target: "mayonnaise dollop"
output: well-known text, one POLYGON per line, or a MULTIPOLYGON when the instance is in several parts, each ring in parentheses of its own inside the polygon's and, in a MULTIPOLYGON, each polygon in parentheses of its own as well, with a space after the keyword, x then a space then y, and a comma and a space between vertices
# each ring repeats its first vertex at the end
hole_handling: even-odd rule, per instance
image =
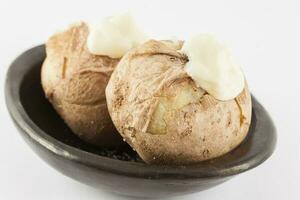
POLYGON ((233 99, 239 95, 245 87, 245 83, 244 76, 242 72, 239 64, 228 47, 217 40, 214 36, 207 34, 202 34, 193 37, 186 41, 185 41, 181 51, 182 52, 187 55, 189 60, 185 67, 187 74, 194 80, 198 87, 205 89, 208 93, 217 99, 224 101, 228 100, 233 99))
POLYGON ((120 58, 130 49, 145 41, 147 38, 145 34, 141 31, 130 14, 125 14, 104 18, 101 22, 95 23, 89 23, 89 34, 87 40, 87 45, 88 49, 92 54, 101 55, 106 55, 112 58, 120 58))

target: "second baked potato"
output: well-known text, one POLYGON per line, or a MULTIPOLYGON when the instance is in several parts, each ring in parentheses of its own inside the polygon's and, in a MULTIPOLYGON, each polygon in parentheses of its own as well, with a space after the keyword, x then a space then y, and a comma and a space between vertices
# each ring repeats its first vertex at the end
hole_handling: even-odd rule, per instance
POLYGON ((122 143, 122 139, 115 129, 111 121, 107 108, 105 96, 105 88, 112 72, 120 59, 114 59, 107 56, 96 55, 92 54, 88 51, 86 43, 89 31, 87 24, 82 22, 72 26, 66 30, 56 34, 51 37, 46 44, 46 50, 47 56, 43 64, 41 73, 42 85, 45 92, 46 96, 58 113, 75 134, 85 141, 92 144, 103 146, 113 146, 122 143))

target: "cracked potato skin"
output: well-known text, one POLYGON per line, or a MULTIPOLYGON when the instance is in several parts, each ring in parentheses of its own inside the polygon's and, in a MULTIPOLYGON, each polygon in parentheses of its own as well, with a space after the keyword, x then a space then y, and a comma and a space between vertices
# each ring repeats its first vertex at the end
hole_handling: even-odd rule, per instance
POLYGON ((50 37, 46 44, 46 58, 43 64, 41 73, 42 85, 46 96, 60 116, 76 135, 85 141, 92 144, 102 146, 114 146, 122 143, 122 139, 115 129, 108 113, 105 96, 105 88, 112 72, 120 59, 115 59, 105 56, 94 55, 89 52, 86 46, 86 42, 88 34, 88 28, 86 24, 82 22, 70 27, 66 30, 50 37))
POLYGON ((115 125, 122 136, 137 152, 144 161, 151 164, 163 164, 176 165, 191 164, 220 156, 230 151, 239 145, 247 135, 251 119, 251 97, 247 85, 239 96, 232 100, 226 101, 220 101, 211 96, 204 90, 196 85, 183 69, 187 61, 187 57, 179 52, 183 43, 175 43, 168 41, 160 41, 150 40, 127 53, 120 61, 113 73, 106 89, 106 95, 109 112, 115 125))

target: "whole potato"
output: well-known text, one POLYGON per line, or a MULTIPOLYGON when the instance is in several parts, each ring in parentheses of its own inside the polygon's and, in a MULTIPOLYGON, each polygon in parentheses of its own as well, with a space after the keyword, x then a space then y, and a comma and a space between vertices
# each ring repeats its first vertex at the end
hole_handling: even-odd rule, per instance
POLYGON ((105 88, 112 72, 120 59, 113 59, 107 56, 94 55, 89 52, 86 46, 86 42, 89 31, 88 26, 83 22, 74 25, 62 32, 53 35, 46 43, 46 50, 47 56, 43 64, 41 75, 42 85, 45 92, 46 96, 58 113, 75 134, 85 141, 92 144, 103 146, 111 146, 120 144, 122 139, 115 129, 108 113, 105 96, 105 88))
POLYGON ((196 86, 195 82, 185 72, 184 67, 189 59, 178 51, 183 44, 178 42, 151 40, 128 52, 120 61, 113 73, 106 89, 106 95, 109 112, 116 127, 123 137, 137 152, 145 162, 157 164, 190 164, 220 156, 237 147, 243 140, 247 134, 251 119, 251 98, 247 86, 235 99, 224 101, 217 100, 201 88, 196 86))

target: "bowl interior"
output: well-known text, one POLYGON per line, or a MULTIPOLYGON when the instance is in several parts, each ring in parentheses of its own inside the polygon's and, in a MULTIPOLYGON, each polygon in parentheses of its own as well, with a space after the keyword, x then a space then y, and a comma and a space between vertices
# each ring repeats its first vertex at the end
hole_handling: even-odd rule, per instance
MULTIPOLYGON (((39 63, 33 67, 25 74, 24 78, 21 83, 20 93, 20 97, 21 103, 30 119, 41 129, 51 136, 65 144, 78 148, 85 151, 99 155, 121 160, 128 161, 135 161, 142 162, 139 158, 136 152, 131 149, 129 145, 124 145, 123 147, 115 148, 102 148, 87 144, 78 138, 64 122, 56 112, 50 103, 45 97, 41 84, 40 74, 41 72, 41 64, 43 63, 39 63)), ((244 148, 238 148, 235 150, 235 154, 243 154, 248 151, 251 146, 252 142, 251 136, 245 140, 242 146, 244 148)), ((256 120, 255 113, 252 121, 252 125, 250 129, 250 133, 252 133, 255 126, 256 120)))
MULTIPOLYGON (((268 158, 272 153, 274 149, 276 141, 275 129, 271 120, 264 108, 253 97, 253 112, 251 126, 247 138, 237 148, 223 156, 194 165, 188 166, 150 166, 142 162, 137 154, 127 145, 117 148, 112 149, 96 147, 85 143, 76 137, 55 111, 45 97, 44 93, 41 86, 40 73, 42 63, 45 57, 45 47, 42 45, 29 50, 16 59, 8 71, 6 83, 6 102, 11 115, 17 125, 26 132, 25 126, 33 127, 34 131, 30 132, 37 138, 46 138, 42 136, 47 134, 48 142, 55 146, 59 144, 60 148, 64 148, 71 150, 69 154, 77 154, 75 158, 86 160, 90 159, 93 165, 101 165, 104 158, 115 165, 116 170, 125 170, 129 171, 133 174, 142 169, 150 176, 156 177, 156 173, 186 175, 190 177, 217 176, 227 176, 237 174, 252 168, 258 165, 268 158), (84 158, 81 158, 82 153, 84 153, 84 158)), ((140 177, 140 174, 135 175, 140 177)))

